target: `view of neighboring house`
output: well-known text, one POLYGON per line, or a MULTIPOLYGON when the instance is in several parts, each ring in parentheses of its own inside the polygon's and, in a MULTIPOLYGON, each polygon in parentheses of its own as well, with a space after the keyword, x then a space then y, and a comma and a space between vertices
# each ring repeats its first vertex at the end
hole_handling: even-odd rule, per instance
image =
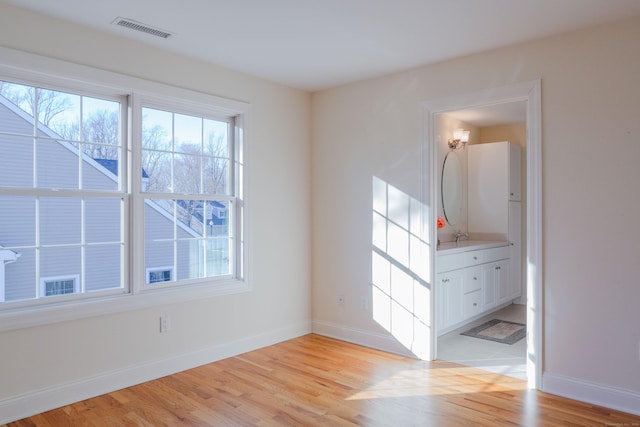
MULTIPOLYGON (((38 138, 33 137, 33 117, 4 97, 0 96, 0 182, 3 187, 31 189, 36 175, 39 186, 51 189, 77 189, 80 176, 85 189, 114 190, 113 197, 56 197, 52 195, 13 195, 0 197, 0 297, 0 301, 16 301, 72 293, 122 288, 126 280, 123 273, 124 245, 123 240, 126 230, 121 230, 122 214, 125 204, 121 193, 114 192, 118 189, 118 159, 94 159, 81 152, 75 144, 64 140, 52 130, 38 123, 38 138)), ((213 243, 202 238, 218 235, 227 236, 226 207, 218 202, 209 202, 206 210, 201 205, 187 214, 184 201, 146 199, 145 204, 145 283, 149 284, 202 276, 202 260, 206 251, 228 252, 228 239, 214 239, 216 247, 212 248, 213 243), (190 250, 174 251, 174 242, 180 245, 188 245, 190 250), (185 224, 183 218, 194 216, 198 219, 185 224), (207 219, 202 217, 202 211, 210 213, 207 219)), ((218 268, 223 274, 228 272, 228 260, 218 256, 218 265, 210 261, 209 268, 218 268)), ((143 170, 143 185, 150 178, 143 170)))

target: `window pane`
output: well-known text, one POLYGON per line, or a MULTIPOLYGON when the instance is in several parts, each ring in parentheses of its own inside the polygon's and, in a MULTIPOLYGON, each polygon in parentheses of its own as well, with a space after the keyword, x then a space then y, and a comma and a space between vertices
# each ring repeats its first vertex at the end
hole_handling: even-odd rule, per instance
POLYGON ((0 196, 0 209, 2 221, 0 219, 0 245, 5 247, 24 246, 34 246, 36 241, 35 235, 36 225, 36 198, 28 196, 0 196))
MULTIPOLYGON (((33 101, 34 89, 28 86, 4 81, 0 81, 0 104, 4 107, 16 107, 10 110, 15 111, 14 115, 21 117, 23 122, 28 119, 28 124, 26 132, 23 127, 9 128, 13 132, 28 135, 34 135, 33 114, 33 101)), ((3 116, 2 125, 9 125, 5 121, 3 116)), ((25 123, 18 122, 14 123, 17 127, 18 123, 22 126, 25 123)))
POLYGON ((211 277, 230 274, 231 272, 230 255, 229 251, 230 247, 230 241, 228 236, 221 236, 217 238, 207 239, 206 254, 206 276, 211 277))
POLYGON ((120 145, 120 104, 114 101, 99 99, 86 96, 82 98, 82 141, 104 144, 93 146, 90 152, 93 158, 116 158, 116 147, 120 145))
POLYGON ((81 244, 81 231, 82 227, 81 216, 81 199, 77 198, 55 197, 42 197, 40 200, 40 212, 39 219, 40 223, 41 245, 81 244))
MULTIPOLYGON (((82 180, 83 189, 102 190, 107 190, 116 191, 119 187, 119 157, 116 152, 113 158, 105 158, 103 157, 94 159, 90 155, 83 153, 82 175, 83 181, 82 180)), ((90 144, 85 144, 82 146, 86 149, 90 144)))
POLYGON ((205 151, 205 155, 225 158, 229 158, 229 153, 228 127, 229 127, 227 122, 205 119, 204 124, 205 151))
POLYGON ((173 123, 172 114, 165 111, 149 108, 142 108, 142 147, 145 149, 172 151, 173 123))
MULTIPOLYGON (((40 250, 40 278, 57 277, 61 277, 80 276, 81 270, 81 247, 57 247, 55 248, 44 248, 40 250)), ((81 282, 77 285, 81 288, 81 282)))
POLYGON ((6 249, 0 249, 0 253, 4 258, 8 258, 13 262, 5 263, 4 291, 5 301, 15 301, 19 300, 32 299, 37 297, 36 259, 35 249, 15 249, 10 252, 6 249))
POLYGON ((172 154, 158 151, 146 150, 142 150, 142 190, 150 192, 171 192, 172 160, 172 154))
POLYGON ((204 190, 205 194, 229 194, 228 167, 229 161, 225 159, 213 158, 204 158, 204 190))
POLYGON ((145 241, 174 239, 174 216, 175 201, 156 199, 152 200, 148 199, 145 202, 144 229, 145 241))
POLYGON ((173 193, 181 193, 196 194, 202 192, 201 183, 201 174, 202 160, 201 156, 180 154, 176 154, 174 157, 174 178, 173 193))
POLYGON ((79 161, 77 148, 66 142, 46 139, 39 139, 36 144, 37 168, 37 188, 79 189, 79 161))
POLYGON ((121 224, 123 199, 90 198, 85 200, 85 239, 88 244, 94 243, 121 242, 121 224))
POLYGON ((178 260, 177 279, 179 280, 192 279, 204 277, 204 262, 203 264, 204 256, 202 248, 202 240, 196 239, 191 239, 189 240, 182 240, 177 242, 177 256, 178 260))
MULTIPOLYGON (((0 133, 0 183, 5 187, 20 187, 33 188, 33 138, 29 137, 21 137, 9 135, 4 135, 0 133)), ((12 131, 5 126, 7 124, 1 116, 0 118, 0 132, 12 131)), ((0 109, 0 116, 2 110, 0 109)))
POLYGON ((77 140, 80 135, 79 131, 80 127, 80 96, 51 90, 36 88, 34 101, 39 124, 45 126, 38 129, 44 135, 54 138, 60 138, 77 140))
MULTIPOLYGON (((145 243, 145 269, 154 271, 161 270, 174 269, 174 241, 165 242, 147 241, 145 243)), ((149 283, 149 275, 147 274, 146 282, 149 283)))
POLYGON ((202 119, 197 117, 179 114, 174 114, 174 146, 175 152, 189 153, 193 154, 202 155, 202 133, 203 132, 202 119))
POLYGON ((106 289, 122 288, 121 277, 120 273, 122 269, 121 263, 122 255, 122 245, 106 245, 88 246, 85 250, 85 289, 87 292, 106 289))

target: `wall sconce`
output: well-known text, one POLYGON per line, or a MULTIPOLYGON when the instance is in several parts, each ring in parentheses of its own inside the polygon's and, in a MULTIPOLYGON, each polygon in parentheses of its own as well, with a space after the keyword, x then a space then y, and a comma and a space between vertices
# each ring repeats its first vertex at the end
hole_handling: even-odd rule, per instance
POLYGON ((470 131, 462 129, 463 128, 459 128, 454 130, 453 134, 453 138, 448 140, 448 145, 451 150, 458 149, 460 144, 462 144, 462 148, 465 148, 469 138, 470 131))

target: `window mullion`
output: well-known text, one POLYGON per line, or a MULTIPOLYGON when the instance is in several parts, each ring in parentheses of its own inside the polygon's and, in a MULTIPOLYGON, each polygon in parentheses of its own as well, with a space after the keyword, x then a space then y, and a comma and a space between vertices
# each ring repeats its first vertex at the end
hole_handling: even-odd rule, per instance
POLYGON ((144 257, 144 208, 145 204, 142 192, 142 109, 140 97, 133 93, 129 98, 128 123, 130 127, 127 133, 127 137, 131 163, 127 168, 130 172, 128 186, 131 202, 127 211, 129 222, 127 230, 130 244, 128 254, 129 260, 142 260, 141 262, 129 263, 130 272, 128 276, 131 292, 135 294, 141 291, 145 282, 144 257))

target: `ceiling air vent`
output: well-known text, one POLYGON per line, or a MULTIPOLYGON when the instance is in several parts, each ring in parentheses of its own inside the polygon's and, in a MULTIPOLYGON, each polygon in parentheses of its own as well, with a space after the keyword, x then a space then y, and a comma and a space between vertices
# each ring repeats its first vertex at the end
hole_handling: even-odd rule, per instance
POLYGON ((159 37, 166 39, 173 35, 172 33, 156 28, 150 26, 127 18, 117 17, 112 23, 123 27, 142 32, 159 37))

